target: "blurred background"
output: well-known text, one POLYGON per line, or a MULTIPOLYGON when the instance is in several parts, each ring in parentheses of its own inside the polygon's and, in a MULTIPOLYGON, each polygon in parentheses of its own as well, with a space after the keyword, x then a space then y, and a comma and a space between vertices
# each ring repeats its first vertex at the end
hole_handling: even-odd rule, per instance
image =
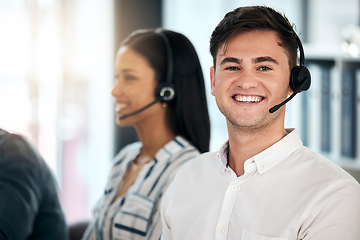
POLYGON ((259 4, 271 6, 284 13, 296 27, 305 49, 306 63, 312 74, 312 86, 310 90, 300 94, 287 105, 286 126, 299 129, 304 144, 338 164, 358 178, 360 167, 360 130, 358 122, 360 115, 360 59, 359 55, 360 39, 360 2, 356 0, 262 0, 105 0, 0 0, 0 128, 24 135, 36 146, 53 171, 58 181, 61 201, 69 224, 90 218, 92 207, 103 191, 112 158, 123 145, 136 140, 133 128, 121 128, 115 125, 114 104, 110 92, 114 83, 114 60, 119 43, 135 29, 163 27, 183 33, 192 41, 199 54, 205 76, 211 122, 211 151, 216 151, 227 138, 225 119, 218 110, 210 91, 209 69, 212 64, 209 48, 209 39, 214 28, 227 12, 239 6, 259 4))

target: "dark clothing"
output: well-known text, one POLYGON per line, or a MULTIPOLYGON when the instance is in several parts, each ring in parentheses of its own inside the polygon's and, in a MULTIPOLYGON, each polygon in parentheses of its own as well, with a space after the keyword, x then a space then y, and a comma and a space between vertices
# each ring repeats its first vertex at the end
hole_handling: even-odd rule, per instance
POLYGON ((64 240, 68 239, 68 231, 64 216, 59 202, 56 183, 51 172, 46 163, 37 151, 22 137, 5 131, 0 128, 0 239, 24 240, 29 239, 64 240))

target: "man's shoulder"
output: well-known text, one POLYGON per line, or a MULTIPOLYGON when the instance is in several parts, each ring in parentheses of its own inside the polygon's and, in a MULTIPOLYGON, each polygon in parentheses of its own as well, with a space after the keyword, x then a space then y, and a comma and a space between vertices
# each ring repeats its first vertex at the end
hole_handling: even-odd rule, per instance
POLYGON ((38 150, 23 136, 19 134, 12 133, 2 130, 0 133, 0 162, 1 168, 9 174, 9 173, 30 177, 34 180, 35 179, 47 179, 50 175, 52 178, 52 173, 47 164, 40 154, 38 150))
POLYGON ((22 135, 10 133, 2 130, 1 132, 0 130, 0 153, 7 155, 1 157, 6 157, 6 156, 10 157, 23 158, 28 158, 32 160, 35 159, 41 159, 40 155, 33 145, 24 137, 22 135))
POLYGON ((298 161, 298 166, 307 166, 308 170, 307 173, 314 176, 321 181, 328 184, 332 182, 332 183, 347 182, 352 182, 360 187, 359 182, 352 176, 343 168, 339 165, 330 159, 325 156, 310 149, 304 146, 301 151, 299 156, 301 161, 298 161))

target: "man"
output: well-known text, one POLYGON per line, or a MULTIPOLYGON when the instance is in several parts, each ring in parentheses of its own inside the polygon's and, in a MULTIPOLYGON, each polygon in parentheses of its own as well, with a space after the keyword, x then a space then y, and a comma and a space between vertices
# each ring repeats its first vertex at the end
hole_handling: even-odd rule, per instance
MULTIPOLYGON (((303 146, 296 129, 284 129, 285 106, 272 108, 285 100, 288 95, 307 89, 310 83, 310 75, 305 66, 297 66, 297 46, 302 53, 301 43, 286 17, 271 8, 260 6, 238 8, 226 15, 213 32, 210 43, 210 49, 214 64, 211 70, 211 91, 222 114, 226 117, 229 139, 216 153, 206 153, 184 165, 177 175, 164 197, 161 208, 163 224, 163 239, 245 239, 280 240, 285 239, 338 240, 342 239, 353 240, 360 238, 360 186, 349 174, 333 163, 303 146)), ((300 58, 300 65, 305 61, 300 58)))
POLYGON ((5 131, 0 128, 0 240, 15 239, 23 240, 27 239, 48 240, 64 240, 68 239, 68 231, 64 216, 58 198, 55 181, 48 167, 45 162, 35 149, 22 137, 5 131))

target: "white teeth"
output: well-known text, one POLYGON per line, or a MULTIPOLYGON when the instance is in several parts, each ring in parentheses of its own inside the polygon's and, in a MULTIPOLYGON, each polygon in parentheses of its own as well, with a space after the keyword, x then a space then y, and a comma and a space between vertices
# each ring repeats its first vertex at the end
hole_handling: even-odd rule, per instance
POLYGON ((233 97, 235 98, 234 99, 239 102, 250 103, 260 102, 262 98, 258 96, 243 96, 237 95, 233 97))
POLYGON ((122 108, 126 107, 126 104, 124 103, 117 103, 115 109, 116 111, 120 111, 122 108))

